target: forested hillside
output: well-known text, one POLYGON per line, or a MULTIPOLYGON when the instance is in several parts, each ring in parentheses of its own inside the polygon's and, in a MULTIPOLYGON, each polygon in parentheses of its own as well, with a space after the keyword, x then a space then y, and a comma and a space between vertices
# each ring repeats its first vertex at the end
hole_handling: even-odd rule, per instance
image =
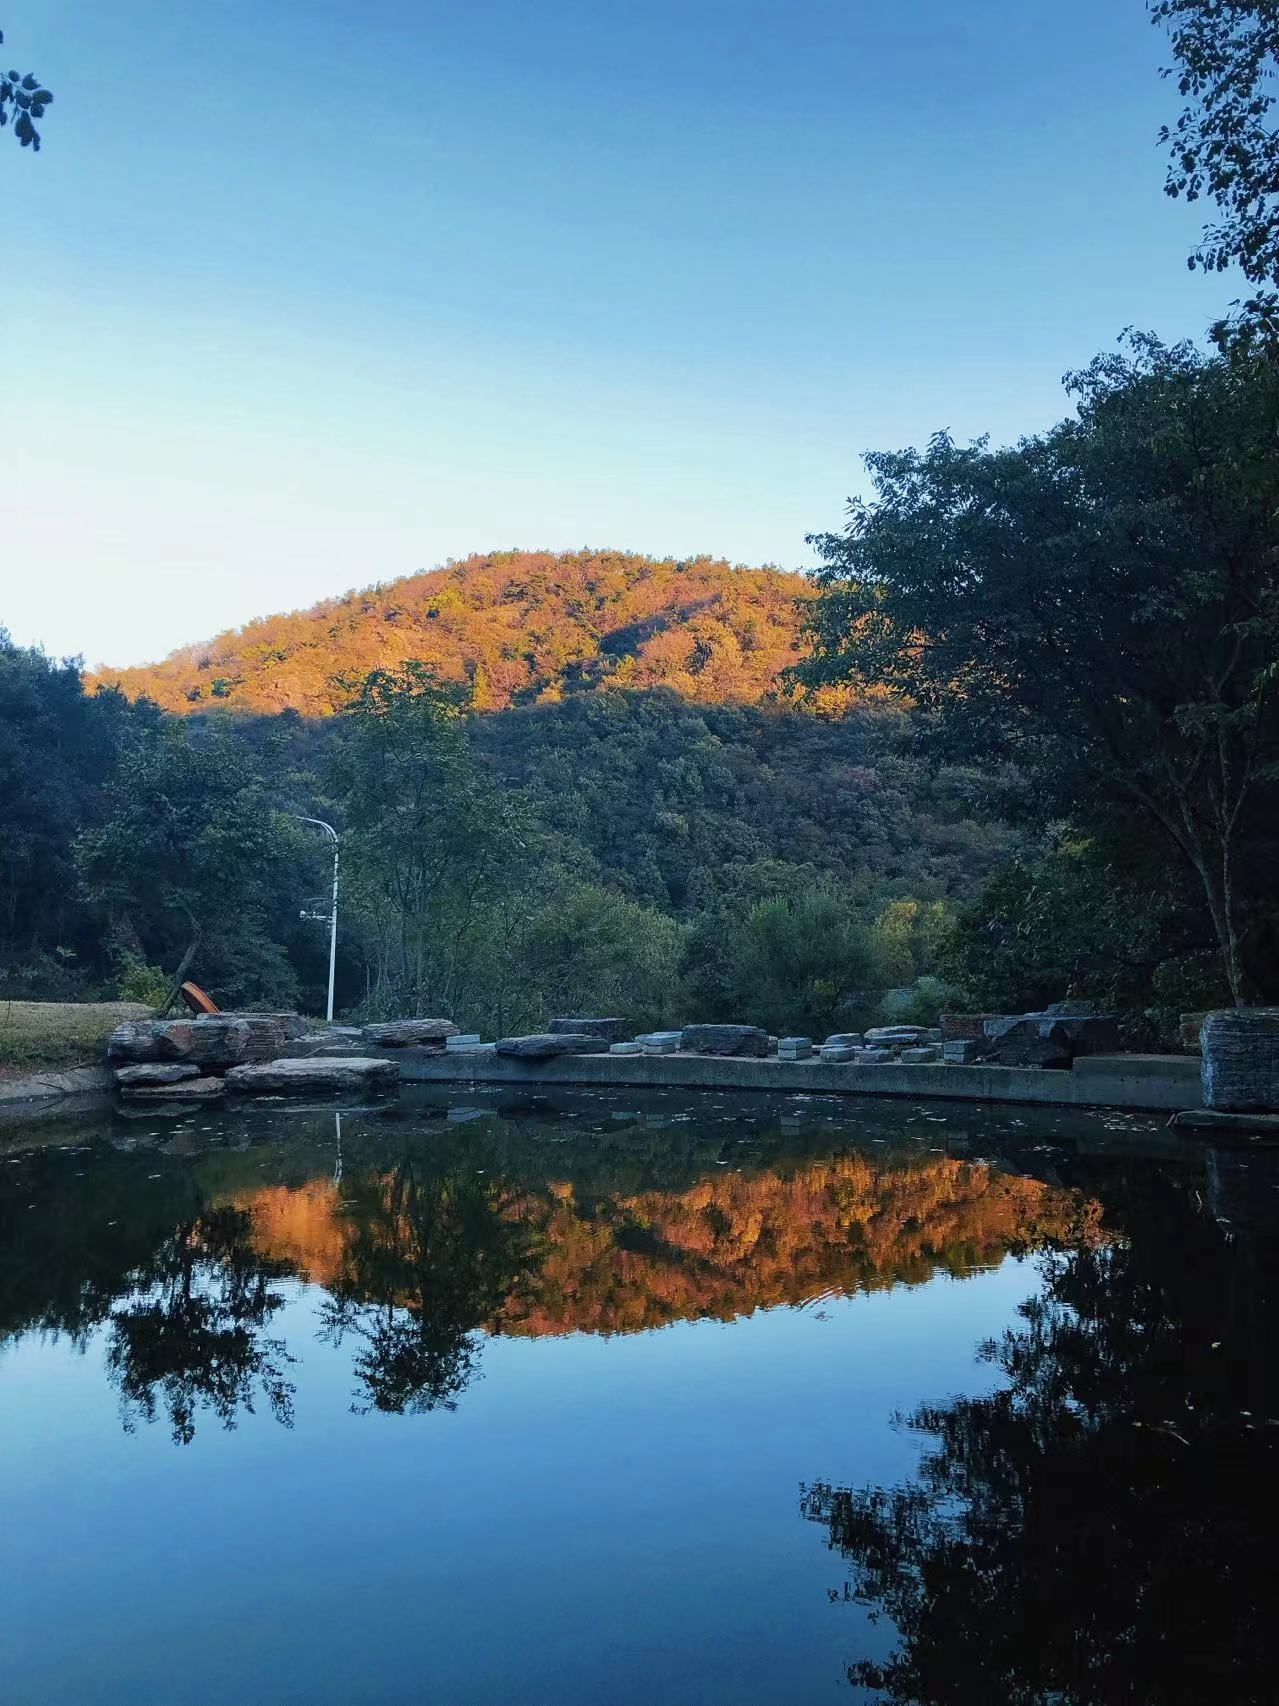
POLYGON ((143 695, 174 712, 220 702, 245 710, 329 715, 344 701, 338 678, 358 680, 372 670, 420 660, 444 680, 467 686, 477 711, 558 698, 602 683, 633 688, 668 686, 688 699, 705 703, 760 701, 774 691, 780 671, 799 657, 800 601, 812 596, 805 577, 772 569, 735 568, 716 559, 664 560, 610 551, 555 554, 513 551, 473 556, 440 569, 369 587, 297 612, 271 616, 176 652, 159 663, 99 672, 94 684, 117 685, 132 699, 143 695))

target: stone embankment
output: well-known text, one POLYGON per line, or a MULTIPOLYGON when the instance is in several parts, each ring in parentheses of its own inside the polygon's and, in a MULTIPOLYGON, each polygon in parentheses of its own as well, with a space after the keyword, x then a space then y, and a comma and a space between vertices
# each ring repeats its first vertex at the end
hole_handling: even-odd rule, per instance
POLYGON ((292 1012, 272 1014, 218 1014, 190 1019, 133 1021, 120 1025, 109 1039, 107 1053, 118 1095, 129 1101, 215 1100, 230 1094, 256 1095, 329 1092, 370 1093, 394 1089, 400 1075, 394 1050, 442 1051, 458 1028, 445 1020, 414 1020, 309 1034, 307 1022, 292 1012))

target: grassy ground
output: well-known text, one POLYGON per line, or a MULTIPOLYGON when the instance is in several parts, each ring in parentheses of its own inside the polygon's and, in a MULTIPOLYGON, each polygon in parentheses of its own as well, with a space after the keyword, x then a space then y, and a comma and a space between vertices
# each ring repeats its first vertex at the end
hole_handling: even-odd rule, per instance
POLYGON ((151 1009, 133 1002, 83 1004, 0 1001, 0 1081, 46 1070, 55 1071, 77 1066, 103 1063, 106 1037, 124 1019, 148 1017, 151 1009))

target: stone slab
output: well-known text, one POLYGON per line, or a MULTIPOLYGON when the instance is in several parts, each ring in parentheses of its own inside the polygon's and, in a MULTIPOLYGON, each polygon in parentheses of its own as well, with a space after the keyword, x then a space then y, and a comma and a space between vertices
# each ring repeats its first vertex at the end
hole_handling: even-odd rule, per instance
MULTIPOLYGON (((321 1091, 367 1091, 393 1088, 401 1075, 397 1062, 387 1058, 355 1057, 335 1059, 300 1059, 284 1058, 268 1063, 247 1064, 233 1067, 226 1073, 225 1083, 230 1090, 244 1094, 282 1094, 321 1091)), ((438 1058, 446 1058, 441 1049, 438 1058)))
POLYGON ((1173 1129, 1194 1134, 1217 1135, 1225 1133, 1260 1136, 1279 1140, 1279 1113, 1235 1113, 1212 1109, 1197 1108, 1178 1111, 1169 1122, 1173 1129))
POLYGON ((742 1024, 696 1024, 683 1027, 679 1035, 679 1047, 684 1051, 727 1057, 763 1057, 768 1053, 769 1035, 760 1027, 742 1024))
POLYGON ((114 1074, 108 1066, 92 1066, 56 1072, 42 1072, 16 1079, 0 1081, 0 1103, 19 1104, 59 1099, 70 1096, 88 1096, 110 1092, 114 1085, 114 1074))
POLYGON ((609 1043, 626 1040, 632 1035, 632 1027, 619 1017, 593 1018, 562 1017, 551 1019, 547 1030, 553 1034, 567 1034, 592 1036, 609 1043))
MULTIPOLYGON (((196 1076, 169 1083, 137 1083, 121 1085, 119 1093, 122 1097, 132 1101, 214 1100, 225 1096, 227 1087, 225 1079, 211 1076, 196 1076)), ((245 1068, 242 1070, 253 1070, 257 1068, 245 1068)))
POLYGON ((115 1083, 121 1087, 142 1087, 156 1085, 171 1085, 187 1080, 194 1080, 200 1076, 199 1067, 192 1063, 180 1062, 162 1063, 139 1063, 118 1068, 115 1073, 115 1083))
POLYGON ((420 1018, 367 1024, 362 1027, 363 1040, 380 1047, 424 1046, 445 1043, 448 1038, 458 1034, 458 1027, 446 1018, 420 1018))

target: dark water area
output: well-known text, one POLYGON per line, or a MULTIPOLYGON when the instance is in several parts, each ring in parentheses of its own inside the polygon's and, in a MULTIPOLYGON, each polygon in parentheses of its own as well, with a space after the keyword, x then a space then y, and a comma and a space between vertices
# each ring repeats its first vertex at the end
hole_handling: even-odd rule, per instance
POLYGON ((1279 1242, 1279 1155, 1178 1143, 1153 1118, 801 1098, 564 1094, 532 1099, 418 1091, 386 1107, 106 1112, 0 1128, 0 1695, 7 1706, 404 1706, 405 1702, 668 1703, 878 1701, 974 1706, 1269 1702, 1279 1696, 1272 1502, 1279 1436, 1275 1323, 1279 1242))

